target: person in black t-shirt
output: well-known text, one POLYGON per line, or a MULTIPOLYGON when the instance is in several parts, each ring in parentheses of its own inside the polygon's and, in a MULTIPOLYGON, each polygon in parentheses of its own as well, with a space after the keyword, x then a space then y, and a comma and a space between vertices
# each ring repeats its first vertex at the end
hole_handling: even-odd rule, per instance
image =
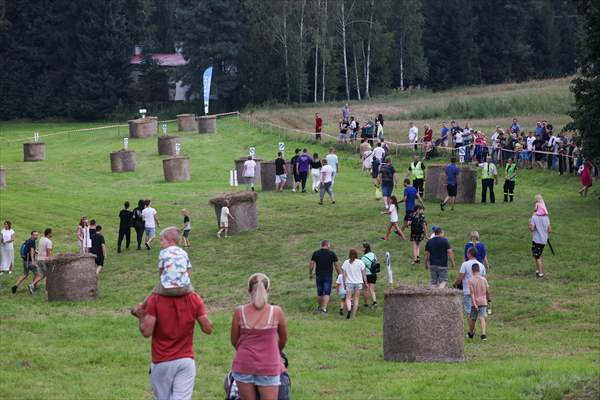
POLYGON ((292 166, 293 175, 294 179, 294 184, 291 192, 295 192, 300 189, 301 179, 297 164, 298 159, 300 156, 300 149, 296 147, 295 151, 295 155, 291 158, 290 162, 292 166))
POLYGON ((318 306, 318 311, 326 315, 333 282, 333 270, 334 266, 338 276, 341 272, 338 257, 330 248, 330 240, 323 240, 321 244, 321 248, 313 253, 309 265, 309 279, 313 279, 314 272, 316 275, 317 294, 318 306))
POLYGON ((445 288, 448 281, 448 263, 450 263, 453 269, 455 265, 453 250, 448 241, 443 235, 442 229, 436 226, 434 232, 434 237, 428 240, 425 247, 425 269, 430 271, 431 280, 430 282, 432 287, 437 288, 445 288))
POLYGON ((120 211, 119 216, 120 220, 119 227, 118 240, 117 247, 118 253, 121 253, 121 246, 124 236, 126 240, 126 250, 129 250, 131 235, 131 231, 133 212, 129 210, 130 204, 127 200, 124 203, 124 208, 120 211))
POLYGON ((144 232, 145 232, 145 228, 144 221, 142 216, 142 212, 144 208, 144 200, 139 200, 137 207, 133 209, 132 216, 132 225, 136 232, 137 250, 140 250, 144 232))
POLYGON ((103 268, 106 254, 106 249, 105 242, 104 238, 102 234, 102 229, 101 225, 97 225, 95 230, 95 234, 91 238, 92 246, 90 252, 95 255, 96 271, 97 276, 103 268))
POLYGON ((276 189, 277 191, 282 192, 287 180, 286 163, 281 152, 278 152, 278 157, 275 161, 276 189))

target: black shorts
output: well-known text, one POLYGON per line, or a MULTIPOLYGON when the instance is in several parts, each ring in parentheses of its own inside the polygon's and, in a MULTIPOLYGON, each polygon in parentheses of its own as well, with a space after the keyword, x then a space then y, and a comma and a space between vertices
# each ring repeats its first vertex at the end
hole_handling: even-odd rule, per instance
POLYGON ((104 262, 104 257, 98 256, 97 255, 95 260, 96 266, 103 266, 104 262))
POLYGON ((457 185, 453 185, 449 184, 447 186, 447 192, 449 197, 455 197, 457 194, 457 185))
POLYGON ((415 211, 412 210, 410 211, 405 211, 404 221, 408 222, 410 219, 411 214, 415 211))
POLYGON ((294 178, 295 183, 296 182, 300 182, 301 180, 301 178, 300 173, 295 173, 293 174, 294 178))
POLYGON ((190 231, 189 229, 187 230, 183 230, 183 237, 188 238, 189 236, 190 231))
POLYGON ((539 244, 532 241, 532 245, 531 252, 532 250, 532 255, 535 259, 539 259, 542 256, 545 246, 544 244, 539 244))
POLYGON ((424 232, 411 232, 410 239, 410 241, 416 242, 420 242, 424 240, 425 236, 424 232))
POLYGON ((367 281, 367 283, 372 284, 376 284, 377 278, 377 274, 369 274, 371 275, 366 275, 367 281))

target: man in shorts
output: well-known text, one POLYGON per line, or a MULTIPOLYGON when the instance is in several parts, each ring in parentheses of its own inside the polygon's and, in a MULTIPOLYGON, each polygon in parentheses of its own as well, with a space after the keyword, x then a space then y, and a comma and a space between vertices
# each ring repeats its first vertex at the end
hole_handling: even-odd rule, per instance
POLYGON ((244 162, 243 167, 242 175, 245 180, 246 185, 253 191, 255 191, 255 179, 257 164, 255 160, 254 162, 253 156, 248 156, 247 160, 244 162))
POLYGON ((44 236, 40 239, 39 244, 39 248, 37 256, 36 265, 38 273, 34 278, 32 283, 28 287, 30 295, 35 291, 37 291, 38 285, 45 277, 47 270, 47 264, 48 260, 52 257, 52 251, 53 245, 51 240, 53 235, 51 227, 44 230, 44 236))
POLYGON ((15 294, 18 288, 28 277, 30 272, 34 274, 34 280, 40 277, 36 263, 36 258, 37 254, 36 247, 36 241, 39 235, 38 231, 33 230, 30 237, 23 245, 23 251, 21 255, 23 259, 23 273, 17 280, 15 284, 11 288, 12 293, 15 294))
POLYGON ((471 293, 468 284, 469 279, 474 275, 472 269, 474 265, 479 265, 479 271, 482 276, 486 276, 486 271, 484 266, 476 259, 477 252, 475 247, 472 247, 467 250, 467 261, 463 262, 460 268, 459 275, 455 280, 453 286, 456 288, 462 288, 463 292, 463 304, 465 313, 468 317, 471 311, 472 305, 471 293))
POLYGON ((453 251, 447 239, 443 235, 443 230, 439 227, 435 227, 434 232, 434 237, 427 241, 425 248, 425 269, 430 271, 432 288, 445 288, 448 281, 448 261, 450 261, 452 268, 455 268, 455 264, 453 251))
POLYGON ((548 243, 548 239, 551 232, 551 227, 548 215, 541 216, 534 213, 529 222, 529 228, 532 233, 532 255, 535 260, 536 277, 541 278, 544 276, 542 255, 546 244, 548 243))
POLYGON ((482 341, 487 341, 486 330, 486 325, 487 305, 490 300, 489 285, 486 279, 480 273, 480 268, 479 264, 474 264, 472 267, 472 276, 467 282, 471 296, 471 309, 468 321, 469 326, 468 339, 473 339, 475 332, 475 325, 477 320, 479 320, 480 326, 480 337, 482 341))
POLYGON ((447 189, 447 195, 443 201, 440 202, 440 207, 443 212, 447 203, 451 205, 451 210, 454 210, 455 201, 456 201, 458 183, 459 183, 460 170, 456 164, 456 157, 451 157, 450 164, 447 165, 445 169, 446 182, 445 185, 447 189))
POLYGON ((144 200, 145 207, 142 212, 142 217, 144 221, 144 224, 146 235, 145 245, 148 251, 152 248, 150 246, 156 235, 156 228, 160 226, 157 216, 157 211, 150 205, 152 200, 144 200))
POLYGON ((389 209, 390 196, 392 196, 394 187, 397 183, 398 177, 395 169, 392 164, 392 160, 391 157, 388 157, 383 165, 379 168, 379 172, 377 182, 380 185, 386 210, 389 209))
POLYGON ((337 255, 330 248, 330 240, 323 240, 321 243, 321 248, 313 253, 309 265, 309 279, 312 280, 314 275, 316 275, 317 296, 318 304, 317 312, 327 314, 327 309, 329 302, 333 281, 333 272, 334 266, 338 275, 342 273, 337 255))
POLYGON ((282 192, 287 180, 286 162, 283 158, 282 152, 278 152, 277 157, 275 161, 275 175, 276 191, 282 192))

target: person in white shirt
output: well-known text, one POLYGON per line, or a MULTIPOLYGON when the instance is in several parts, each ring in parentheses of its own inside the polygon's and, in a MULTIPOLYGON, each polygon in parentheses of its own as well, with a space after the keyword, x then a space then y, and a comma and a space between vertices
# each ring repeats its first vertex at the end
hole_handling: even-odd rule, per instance
POLYGON ((373 151, 373 155, 379 162, 379 164, 381 164, 385 156, 385 150, 381 145, 379 142, 373 151))
POLYGON ((217 237, 219 237, 219 239, 223 233, 223 237, 228 238, 229 217, 230 218, 235 221, 235 219, 230 212, 229 208, 230 202, 226 201, 225 205, 221 207, 220 216, 220 228, 217 233, 217 237))
MULTIPOLYGON (((345 285, 344 278, 343 274, 338 274, 338 276, 336 282, 336 287, 338 295, 340 299, 340 304, 339 315, 343 315, 345 307, 346 307, 346 299, 347 295, 345 285)), ((349 307, 346 311, 350 311, 349 307)))
POLYGON ((322 205, 325 193, 328 194, 333 204, 335 204, 335 197, 332 190, 334 171, 331 165, 329 165, 328 158, 322 160, 321 176, 320 183, 320 199, 319 204, 322 205))
POLYGON ((37 290, 38 285, 45 277, 47 269, 47 261, 51 258, 53 245, 51 239, 53 235, 51 227, 44 230, 44 236, 40 239, 39 244, 38 254, 36 262, 38 273, 34 277, 32 282, 28 287, 30 295, 37 290))
POLYGON ((248 159, 244 162, 243 166, 242 175, 245 179, 247 187, 254 191, 255 189, 255 179, 257 163, 254 161, 252 156, 248 156, 248 159))
POLYGON ((496 126, 496 130, 492 136, 491 135, 492 153, 492 157, 495 164, 499 161, 500 149, 500 143, 503 132, 500 127, 501 126, 496 126))
POLYGON ((1 232, 2 248, 2 258, 0 266, 0 275, 4 273, 12 273, 13 268, 14 264, 14 252, 15 232, 12 228, 12 224, 10 220, 5 220, 3 228, 1 232))
POLYGON ((348 310, 347 318, 355 317, 360 301, 360 291, 367 282, 365 267, 365 265, 358 256, 358 253, 356 249, 350 249, 349 254, 349 259, 345 261, 342 266, 342 269, 346 286, 346 301, 347 309, 353 308, 349 312, 348 310))
POLYGON ((472 304, 471 295, 468 284, 468 280, 473 276, 472 269, 472 265, 478 264, 480 269, 480 275, 486 277, 486 270, 484 265, 478 262, 476 258, 477 251, 475 247, 472 247, 467 250, 467 261, 463 262, 460 268, 459 275, 454 282, 454 287, 459 288, 462 286, 464 298, 463 302, 464 310, 467 315, 471 312, 472 304))
POLYGON ((371 172, 373 159, 374 157, 374 152, 371 150, 367 150, 362 154, 361 158, 363 162, 362 163, 362 171, 364 172, 366 171, 371 172))
POLYGON ((528 136, 526 140, 527 156, 525 159, 525 162, 526 168, 533 168, 533 164, 535 147, 536 138, 534 135, 532 131, 530 131, 528 136))
POLYGON ((144 224, 146 235, 145 245, 148 251, 152 248, 150 246, 156 235, 156 228, 160 226, 158 219, 156 210, 150 206, 152 200, 145 200, 144 205, 146 206, 142 212, 142 219, 144 220, 144 224))
POLYGON ((418 137, 418 133, 419 131, 417 126, 415 126, 414 122, 410 122, 409 125, 409 130, 408 137, 409 143, 414 146, 412 146, 414 151, 417 151, 417 144, 419 139, 418 137))
POLYGON ((332 169, 333 173, 332 172, 331 183, 331 187, 333 187, 335 180, 336 175, 340 172, 338 156, 334 153, 337 151, 333 147, 329 149, 329 153, 326 157, 327 163, 332 169))
POLYGON ((396 196, 391 196, 389 203, 389 208, 381 212, 381 214, 390 214, 390 222, 387 229, 385 237, 380 238, 385 241, 388 240, 390 234, 393 228, 396 234, 398 234, 403 240, 407 239, 398 225, 398 201, 396 196))

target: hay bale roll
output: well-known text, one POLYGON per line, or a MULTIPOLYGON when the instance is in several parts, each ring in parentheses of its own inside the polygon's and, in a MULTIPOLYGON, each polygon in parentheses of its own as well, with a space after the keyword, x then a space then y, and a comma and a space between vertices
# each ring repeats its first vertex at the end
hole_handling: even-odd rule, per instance
POLYGON ((45 160, 45 143, 41 142, 26 142, 28 143, 23 143, 24 161, 29 162, 41 161, 45 160))
POLYGON ((6 186, 6 170, 4 167, 0 166, 0 189, 4 189, 6 186))
POLYGON ((157 132, 158 126, 158 117, 149 116, 144 118, 140 118, 133 120, 128 120, 129 128, 129 134, 130 138, 146 138, 154 136, 157 132))
POLYGON ((206 116, 201 116, 197 118, 197 124, 198 132, 202 134, 209 133, 215 133, 216 131, 216 116, 214 115, 208 115, 206 116))
POLYGON ((46 280, 46 287, 48 295, 48 301, 75 301, 92 300, 98 298, 97 278, 96 274, 95 257, 92 255, 66 254, 60 254, 49 259, 47 263, 46 280))
POLYGON ((464 360, 463 294, 461 290, 451 289, 432 289, 428 287, 401 286, 384 292, 384 322, 383 335, 384 359, 390 361, 427 362, 431 361, 442 362, 459 362, 464 360))
MULTIPOLYGON (((260 173, 261 189, 264 191, 276 190, 275 176, 275 160, 271 161, 261 161, 260 173)), ((286 161, 287 179, 284 188, 289 189, 293 188, 293 184, 292 165, 286 161)))
POLYGON ((110 153, 111 172, 115 173, 128 172, 135 171, 136 163, 136 155, 135 151, 131 150, 125 150, 123 149, 118 151, 110 153))
MULTIPOLYGON (((446 177, 445 172, 446 165, 427 165, 427 173, 425 183, 425 188, 424 196, 426 201, 437 201, 444 200, 447 195, 447 187, 444 185, 446 177)), ((477 184, 477 171, 468 166, 459 165, 460 173, 456 201, 458 203, 475 203, 477 184)))
POLYGON ((257 192, 246 191, 242 192, 235 192, 223 193, 211 199, 209 203, 215 207, 216 221, 219 227, 221 208, 227 204, 229 204, 230 213, 234 216, 235 220, 229 219, 229 234, 240 233, 257 229, 258 227, 257 192))
MULTIPOLYGON (((243 176, 243 164, 247 161, 247 157, 245 158, 241 158, 234 161, 239 183, 247 183, 243 176)), ((261 185, 261 163, 263 160, 255 157, 254 160, 257 164, 255 172, 255 185, 261 185)))
POLYGON ((176 144, 179 138, 176 136, 163 135, 158 137, 158 155, 169 155, 173 156, 176 155, 176 144))
POLYGON ((182 132, 187 131, 193 131, 197 129, 196 115, 194 114, 180 114, 176 116, 177 120, 177 123, 178 131, 182 132))
POLYGON ((189 158, 185 156, 177 156, 163 160, 163 170, 165 181, 169 182, 180 181, 190 181, 189 162, 189 158))

